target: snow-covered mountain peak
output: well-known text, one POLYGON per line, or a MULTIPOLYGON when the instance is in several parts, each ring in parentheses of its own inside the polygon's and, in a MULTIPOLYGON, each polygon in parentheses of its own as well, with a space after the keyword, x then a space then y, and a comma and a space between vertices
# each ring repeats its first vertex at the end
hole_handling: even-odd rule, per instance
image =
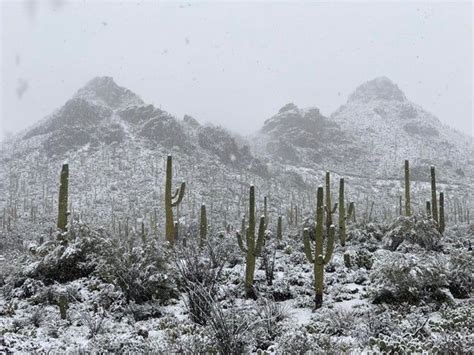
POLYGON ((349 97, 348 102, 358 101, 361 102, 368 102, 376 100, 391 101, 397 101, 402 102, 407 100, 404 94, 395 83, 392 82, 389 78, 385 77, 378 77, 374 79, 366 82, 358 87, 349 97))
POLYGON ((121 109, 129 106, 140 105, 144 105, 144 102, 136 94, 129 90, 116 84, 112 77, 104 76, 100 77, 96 77, 91 80, 75 94, 74 98, 79 98, 98 104, 105 105, 112 109, 121 109))

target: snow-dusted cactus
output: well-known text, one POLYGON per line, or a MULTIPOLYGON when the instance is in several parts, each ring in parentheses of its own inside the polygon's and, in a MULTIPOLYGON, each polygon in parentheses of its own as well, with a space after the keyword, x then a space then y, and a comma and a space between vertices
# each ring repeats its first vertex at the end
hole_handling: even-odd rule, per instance
POLYGON ((57 226, 60 230, 65 231, 67 226, 67 219, 68 197, 68 191, 69 169, 68 164, 63 164, 60 177, 60 184, 58 202, 58 215, 57 226))
POLYGON ((433 218, 437 223, 438 221, 438 210, 437 201, 436 184, 435 167, 431 165, 431 197, 432 195, 431 202, 431 214, 433 218))
POLYGON ((355 204, 354 202, 350 202, 349 205, 347 217, 347 220, 351 220, 351 218, 353 222, 356 222, 355 208, 355 204))
POLYGON ((442 192, 440 192, 439 198, 439 202, 440 206, 439 207, 439 231, 440 233, 444 233, 445 229, 445 219, 444 200, 444 193, 442 192))
POLYGON ((249 192, 249 226, 245 231, 245 219, 243 220, 241 233, 237 233, 238 244, 240 248, 246 255, 246 263, 245 286, 247 297, 255 298, 256 296, 253 286, 255 267, 255 263, 256 257, 260 256, 264 241, 265 227, 265 218, 263 215, 260 219, 257 241, 255 238, 255 187, 252 185, 249 192), (243 232, 246 236, 246 244, 245 246, 242 237, 243 232))
POLYGON ((411 217, 411 212, 410 191, 410 178, 409 161, 405 160, 404 172, 405 174, 405 215, 409 217, 410 215, 411 217))
POLYGON ((267 206, 267 196, 264 196, 264 212, 265 224, 265 228, 267 228, 268 224, 267 206))
POLYGON ((67 318, 67 311, 69 307, 67 297, 66 295, 60 295, 58 301, 58 305, 60 313, 60 316, 62 320, 66 320, 67 318))
POLYGON ((430 201, 426 201, 426 213, 428 218, 431 218, 431 203, 430 201))
POLYGON ((317 193, 317 211, 315 237, 315 247, 314 254, 312 251, 309 232, 309 228, 305 228, 303 232, 304 250, 307 258, 314 266, 315 290, 315 309, 322 307, 323 293, 324 265, 328 264, 331 259, 334 247, 334 242, 335 228, 333 224, 329 228, 326 249, 326 254, 323 250, 323 231, 324 233, 323 224, 324 215, 323 198, 323 187, 319 186, 317 193))
POLYGON ((203 247, 206 242, 207 238, 207 231, 208 227, 207 222, 207 216, 205 203, 201 205, 200 216, 200 241, 199 243, 201 248, 203 247))
POLYGON ((277 239, 278 241, 282 241, 282 233, 283 235, 282 228, 282 216, 279 216, 277 222, 277 231, 276 236, 277 234, 277 239))
POLYGON ((346 223, 345 206, 344 185, 344 178, 340 178, 339 191, 339 203, 338 201, 339 209, 339 238, 341 245, 341 246, 345 246, 346 236, 346 223))
POLYGON ((168 155, 167 159, 166 170, 165 195, 165 202, 166 224, 166 238, 169 243, 173 245, 175 241, 175 227, 173 215, 173 207, 177 207, 181 202, 184 196, 185 190, 185 182, 182 182, 180 187, 176 189, 175 193, 172 195, 172 156, 168 155))

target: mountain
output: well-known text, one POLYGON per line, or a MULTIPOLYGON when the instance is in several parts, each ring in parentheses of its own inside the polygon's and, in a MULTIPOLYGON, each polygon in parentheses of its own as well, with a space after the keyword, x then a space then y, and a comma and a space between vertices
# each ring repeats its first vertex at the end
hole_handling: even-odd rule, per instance
POLYGON ((346 103, 329 117, 323 116, 317 108, 302 109, 291 103, 281 108, 279 112, 265 122, 255 140, 257 144, 273 158, 277 159, 285 164, 303 166, 319 169, 328 169, 347 174, 355 174, 380 178, 394 178, 400 176, 400 167, 406 158, 412 162, 412 179, 427 180, 430 164, 441 167, 443 179, 462 180, 466 175, 473 176, 473 161, 474 151, 472 139, 444 125, 434 116, 415 104, 409 101, 399 87, 386 77, 380 77, 360 85, 349 97, 346 103))
POLYGON ((139 145, 152 149, 158 146, 170 151, 174 149, 191 155, 206 154, 216 157, 224 164, 262 175, 267 173, 265 165, 253 156, 247 145, 238 144, 234 136, 224 128, 209 125, 203 126, 191 116, 185 116, 182 121, 165 111, 143 102, 141 98, 131 91, 118 85, 109 77, 97 77, 91 80, 58 110, 22 135, 23 141, 36 140, 37 145, 50 157, 62 158, 69 152, 81 150, 97 150, 101 146, 126 144, 132 141, 137 141, 139 145))

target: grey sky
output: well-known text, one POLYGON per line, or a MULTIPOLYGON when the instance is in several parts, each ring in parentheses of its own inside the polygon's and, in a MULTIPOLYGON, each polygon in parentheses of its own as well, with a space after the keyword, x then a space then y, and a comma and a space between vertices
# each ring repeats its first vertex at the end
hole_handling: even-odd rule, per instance
POLYGON ((180 117, 187 112, 202 122, 218 123, 241 133, 250 133, 260 128, 263 122, 286 103, 293 102, 301 107, 316 106, 327 116, 346 101, 347 97, 359 84, 378 76, 387 76, 400 86, 408 98, 438 116, 441 120, 466 133, 474 135, 472 119, 472 27, 473 9, 471 3, 422 3, 404 2, 352 3, 292 2, 284 3, 262 2, 230 2, 222 3, 119 1, 88 1, 64 2, 60 0, 29 1, 2 1, 1 30, 1 130, 17 131, 30 125, 59 107, 93 76, 111 75, 119 85, 127 87, 141 96, 145 102, 154 104, 180 117))

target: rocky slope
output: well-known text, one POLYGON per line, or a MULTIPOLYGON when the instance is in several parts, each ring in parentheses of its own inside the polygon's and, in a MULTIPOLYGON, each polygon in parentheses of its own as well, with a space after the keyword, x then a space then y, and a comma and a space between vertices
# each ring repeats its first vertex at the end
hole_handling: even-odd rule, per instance
POLYGON ((265 150, 269 154, 285 164, 332 170, 346 174, 357 174, 382 179, 399 177, 403 159, 410 159, 413 168, 412 179, 427 181, 430 165, 438 165, 443 181, 462 181, 467 177, 474 177, 474 145, 472 139, 444 125, 434 116, 408 100, 399 87, 384 76, 367 82, 356 89, 350 96, 347 102, 329 117, 324 117, 317 108, 301 109, 292 104, 288 104, 280 109, 278 113, 266 121, 256 138, 257 144, 265 150))

